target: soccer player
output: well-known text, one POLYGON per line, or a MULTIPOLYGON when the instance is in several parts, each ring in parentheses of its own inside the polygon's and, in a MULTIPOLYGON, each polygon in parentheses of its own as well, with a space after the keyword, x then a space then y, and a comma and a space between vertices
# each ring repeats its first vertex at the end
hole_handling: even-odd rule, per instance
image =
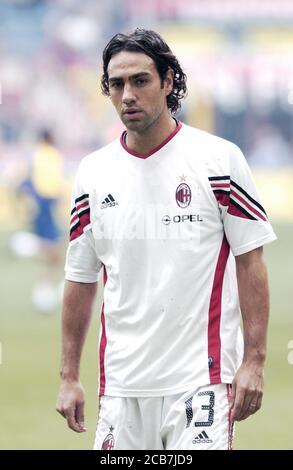
POLYGON ((267 273, 263 258, 263 246, 276 238, 258 197, 246 160, 238 147, 230 142, 179 122, 174 116, 186 91, 186 78, 176 58, 162 38, 154 31, 137 29, 130 34, 116 34, 104 49, 102 87, 104 94, 109 96, 126 129, 120 138, 83 159, 77 173, 72 205, 70 235, 66 264, 66 283, 63 311, 63 346, 61 380, 57 409, 66 419, 70 428, 77 432, 84 432, 84 391, 79 379, 80 358, 89 323, 100 269, 104 271, 104 303, 101 316, 100 357, 100 409, 94 449, 231 449, 234 422, 245 419, 261 408, 269 305, 267 273), (242 314, 244 342, 239 327, 242 314))
MULTIPOLYGON (((62 156, 56 147, 53 134, 47 129, 43 129, 39 135, 39 140, 33 155, 27 178, 22 183, 20 189, 28 194, 32 200, 33 204, 32 217, 32 225, 33 231, 37 238, 36 251, 39 255, 42 262, 42 267, 38 280, 34 286, 32 292, 32 301, 33 305, 38 312, 45 314, 52 313, 59 303, 60 295, 60 283, 56 277, 57 268, 59 270, 62 259, 62 254, 61 231, 58 226, 56 212, 62 194, 63 178, 63 160, 62 156)), ((21 240, 21 237, 15 239, 21 240)))

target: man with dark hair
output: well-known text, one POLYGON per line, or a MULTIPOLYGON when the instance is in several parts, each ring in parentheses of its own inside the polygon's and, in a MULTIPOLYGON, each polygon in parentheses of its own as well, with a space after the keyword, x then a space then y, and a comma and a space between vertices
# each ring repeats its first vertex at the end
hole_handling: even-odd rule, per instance
POLYGON ((171 113, 176 113, 180 108, 180 100, 185 97, 187 91, 186 84, 186 77, 177 59, 173 54, 169 47, 157 33, 140 29, 136 29, 134 33, 129 35, 121 34, 117 34, 108 44, 105 48, 103 54, 103 74, 101 82, 102 90, 105 95, 110 97, 108 64, 114 55, 122 51, 135 52, 140 52, 149 56, 153 61, 161 81, 161 88, 163 88, 168 71, 172 70, 173 81, 172 86, 172 90, 167 96, 167 105, 171 113))
POLYGON ((77 432, 84 432, 84 392, 79 380, 79 363, 97 287, 98 272, 104 267, 104 303, 101 316, 100 357, 100 411, 94 449, 231 449, 234 422, 245 419, 261 407, 268 315, 268 281, 261 247, 276 238, 259 199, 248 167, 240 149, 230 142, 181 123, 173 116, 186 92, 186 78, 176 58, 161 37, 153 31, 138 29, 130 34, 118 34, 112 38, 103 53, 104 69, 101 88, 110 98, 126 128, 120 138, 83 159, 78 170, 73 197, 70 239, 66 262, 66 282, 63 310, 63 347, 60 390, 56 409, 67 419, 69 427, 77 432), (244 347, 240 328, 240 311, 243 319, 244 347))

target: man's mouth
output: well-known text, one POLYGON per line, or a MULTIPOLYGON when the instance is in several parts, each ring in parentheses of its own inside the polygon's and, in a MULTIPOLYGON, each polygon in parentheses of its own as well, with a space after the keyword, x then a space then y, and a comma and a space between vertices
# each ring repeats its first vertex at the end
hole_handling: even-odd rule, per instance
POLYGON ((126 115, 128 117, 137 117, 142 114, 142 111, 140 109, 134 108, 129 108, 123 111, 123 115, 126 115))

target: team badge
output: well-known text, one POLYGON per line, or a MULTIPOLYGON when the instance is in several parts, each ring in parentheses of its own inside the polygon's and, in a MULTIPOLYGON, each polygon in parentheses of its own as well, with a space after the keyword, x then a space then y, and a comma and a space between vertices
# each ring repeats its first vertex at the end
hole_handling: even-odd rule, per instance
POLYGON ((191 190, 188 184, 186 183, 182 183, 177 187, 176 192, 176 201, 179 207, 184 208, 188 207, 191 201, 192 195, 191 190))
POLYGON ((112 432, 114 428, 111 426, 109 430, 111 430, 110 431, 105 438, 102 445, 102 450, 113 450, 114 448, 115 442, 114 437, 112 433, 112 432))

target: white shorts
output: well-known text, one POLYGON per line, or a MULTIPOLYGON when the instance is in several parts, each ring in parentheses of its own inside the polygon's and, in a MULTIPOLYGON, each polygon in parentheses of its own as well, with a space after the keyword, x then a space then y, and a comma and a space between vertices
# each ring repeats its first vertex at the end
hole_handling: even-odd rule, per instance
POLYGON ((212 450, 227 450, 232 448, 233 427, 230 420, 229 405, 230 385, 222 384, 204 386, 192 391, 164 397, 150 397, 130 398, 106 396, 101 397, 98 423, 95 441, 94 450, 212 450))

